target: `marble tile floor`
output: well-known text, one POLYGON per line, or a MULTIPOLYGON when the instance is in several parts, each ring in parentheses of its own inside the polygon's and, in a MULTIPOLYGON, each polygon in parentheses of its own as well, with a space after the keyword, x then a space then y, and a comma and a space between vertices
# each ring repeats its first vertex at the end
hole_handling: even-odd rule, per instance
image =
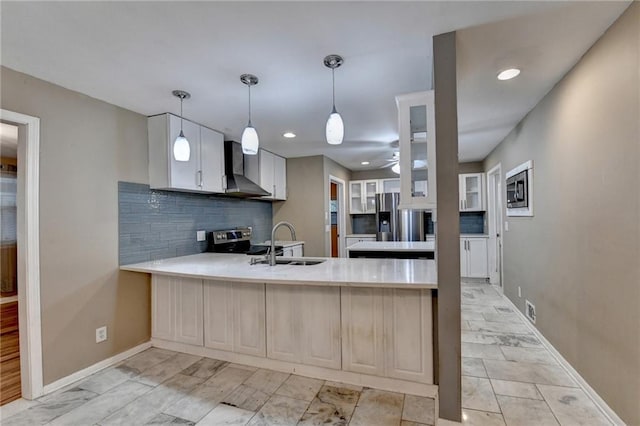
POLYGON ((521 316, 517 314, 503 296, 489 284, 463 282, 461 294, 462 327, 462 390, 463 424, 474 426, 534 426, 607 425, 611 424, 588 396, 563 369, 552 355, 528 328, 521 316))
POLYGON ((3 426, 62 425, 76 426, 107 425, 314 425, 418 426, 435 424, 435 403, 433 399, 321 380, 188 355, 155 348, 151 348, 115 365, 35 401, 20 400, 0 410, 0 422, 3 426))

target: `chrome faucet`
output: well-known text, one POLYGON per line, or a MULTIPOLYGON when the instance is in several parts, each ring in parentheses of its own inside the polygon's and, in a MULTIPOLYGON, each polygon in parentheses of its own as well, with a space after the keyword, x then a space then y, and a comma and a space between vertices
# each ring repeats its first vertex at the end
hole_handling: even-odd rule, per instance
POLYGON ((271 240, 269 264, 271 266, 276 266, 276 255, 275 244, 276 232, 279 227, 284 226, 288 227, 291 233, 292 240, 295 241, 296 237, 295 229, 291 223, 285 221, 281 221, 274 226, 272 230, 271 236, 271 240))

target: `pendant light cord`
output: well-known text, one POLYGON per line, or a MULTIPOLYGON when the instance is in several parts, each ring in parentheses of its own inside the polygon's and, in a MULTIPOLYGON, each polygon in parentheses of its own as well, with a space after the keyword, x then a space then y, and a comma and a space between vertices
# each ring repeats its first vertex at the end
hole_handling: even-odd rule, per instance
POLYGON ((184 97, 182 96, 180 96, 181 106, 181 112, 180 116, 181 120, 181 135, 183 132, 183 101, 184 97))
POLYGON ((332 68, 332 112, 334 113, 336 112, 335 103, 335 68, 332 68))

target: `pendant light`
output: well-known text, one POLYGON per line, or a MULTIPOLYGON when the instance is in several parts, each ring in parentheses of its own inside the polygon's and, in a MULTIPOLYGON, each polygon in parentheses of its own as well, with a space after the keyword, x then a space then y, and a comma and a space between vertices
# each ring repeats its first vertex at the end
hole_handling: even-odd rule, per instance
POLYGON ((180 99, 180 117, 181 123, 180 132, 178 136, 175 140, 173 146, 173 153, 175 161, 188 162, 190 158, 190 146, 189 142, 184 135, 183 130, 183 99, 189 99, 191 95, 188 92, 180 90, 175 90, 171 93, 180 99))
POLYGON ((332 110, 328 118, 326 125, 326 139, 329 144, 337 145, 342 143, 344 136, 344 126, 342 118, 335 108, 335 69, 341 66, 343 62, 343 58, 339 55, 334 54, 324 57, 324 65, 332 70, 332 110))
POLYGON ((254 155, 258 154, 259 140, 256 130, 252 125, 251 120, 251 99, 250 90, 251 86, 258 84, 258 77, 251 74, 244 74, 240 76, 241 82, 248 86, 249 96, 248 95, 249 117, 248 124, 242 134, 241 142, 243 154, 254 155))

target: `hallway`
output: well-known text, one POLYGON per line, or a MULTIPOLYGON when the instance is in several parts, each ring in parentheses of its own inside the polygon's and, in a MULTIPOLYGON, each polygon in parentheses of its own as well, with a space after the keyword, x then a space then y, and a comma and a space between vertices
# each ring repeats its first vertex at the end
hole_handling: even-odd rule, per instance
POLYGON ((529 326, 513 308, 509 301, 489 284, 463 283, 461 295, 462 327, 462 390, 463 424, 474 425, 542 426, 547 425, 607 425, 611 424, 588 396, 565 371, 551 353, 536 337, 529 326))

